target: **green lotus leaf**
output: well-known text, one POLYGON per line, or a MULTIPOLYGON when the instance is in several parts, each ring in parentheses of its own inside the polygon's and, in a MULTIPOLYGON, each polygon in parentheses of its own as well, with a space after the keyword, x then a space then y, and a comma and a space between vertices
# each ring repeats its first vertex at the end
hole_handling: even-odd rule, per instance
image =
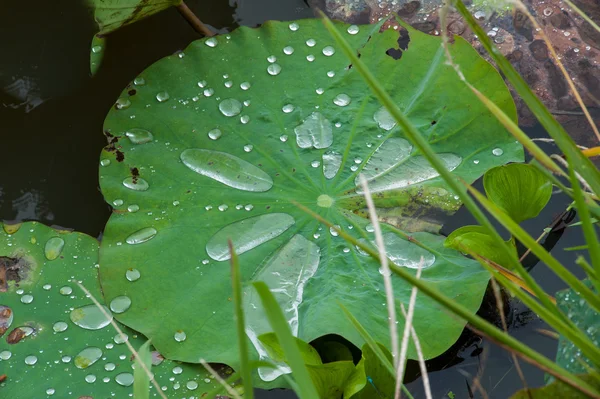
MULTIPOLYGON (((423 280, 475 312, 483 295, 489 274, 475 262, 443 246, 443 238, 436 234, 446 217, 458 209, 461 203, 384 110, 317 19, 292 22, 267 22, 258 29, 240 28, 229 34, 193 42, 184 52, 162 59, 145 70, 124 90, 105 120, 104 130, 109 142, 100 157, 100 183, 103 196, 114 207, 100 247, 100 279, 107 301, 125 295, 133 299, 129 310, 116 316, 121 322, 147 335, 162 354, 176 360, 196 362, 199 357, 236 367, 238 360, 231 296, 228 238, 239 255, 243 282, 266 281, 288 317, 293 334, 307 343, 326 334, 338 334, 360 347, 364 341, 340 311, 339 302, 350 309, 378 342, 390 343, 383 282, 377 263, 295 206, 295 202, 305 205, 355 237, 370 242, 374 240, 361 189, 356 187, 360 172, 368 179, 384 230, 388 254, 395 263, 414 272, 423 256, 423 280), (133 285, 121 277, 129 267, 140 270, 142 277, 133 285), (406 240, 399 229, 410 232, 414 240, 406 240)), ((410 43, 399 61, 386 54, 388 49, 397 49, 398 31, 379 32, 379 27, 336 24, 455 175, 470 183, 491 167, 523 159, 523 150, 446 65, 440 39, 410 29, 410 43)), ((423 294, 418 296, 414 323, 427 358, 441 354, 456 340, 465 325, 423 294)), ((510 116, 516 118, 515 106, 499 74, 463 40, 457 37, 450 50, 466 77, 510 116)), ((253 290, 246 289, 244 299, 248 336, 260 357, 268 356, 256 337, 272 331, 253 290)), ((392 277, 397 303, 407 303, 412 287, 399 278, 392 277)), ((408 355, 417 356, 412 346, 408 355)))
MULTIPOLYGON (((0 374, 6 374, 6 380, 0 384, 1 397, 16 399, 56 397, 60 398, 101 397, 128 397, 132 391, 133 375, 131 355, 124 342, 105 317, 73 280, 80 282, 97 298, 101 298, 98 276, 98 241, 84 234, 53 229, 35 222, 28 222, 18 226, 3 225, 0 229, 0 374)), ((167 395, 199 396, 219 385, 198 365, 186 365, 166 360, 157 352, 153 352, 153 375, 167 395)), ((132 330, 120 325, 133 347, 138 349, 146 340, 132 330)), ((136 269, 125 271, 121 278, 134 284, 138 275, 136 269)), ((123 298, 109 305, 113 312, 123 311, 123 298)), ((157 394, 152 387, 151 396, 157 394)))
MULTIPOLYGON (((507 267, 511 264, 509 255, 504 248, 498 248, 493 238, 488 234, 486 229, 482 226, 476 225, 467 225, 459 228, 452 232, 446 239, 444 243, 445 247, 453 248, 459 251, 464 252, 472 251, 474 253, 492 261, 502 266, 507 267)), ((511 244, 510 249, 517 256, 516 247, 511 244)))

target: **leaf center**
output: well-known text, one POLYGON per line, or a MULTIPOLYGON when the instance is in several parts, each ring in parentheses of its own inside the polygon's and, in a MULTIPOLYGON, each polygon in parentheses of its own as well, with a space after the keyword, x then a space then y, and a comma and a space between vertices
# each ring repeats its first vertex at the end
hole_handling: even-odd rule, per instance
POLYGON ((334 201, 334 199, 328 195, 324 194, 321 194, 317 199, 317 205, 321 207, 328 208, 329 208, 333 205, 334 201))

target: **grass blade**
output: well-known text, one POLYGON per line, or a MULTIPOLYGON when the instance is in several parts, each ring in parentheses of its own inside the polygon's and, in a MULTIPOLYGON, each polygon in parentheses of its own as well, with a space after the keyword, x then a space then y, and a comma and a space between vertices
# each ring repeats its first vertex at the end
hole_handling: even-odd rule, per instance
POLYGON ((133 395, 134 399, 149 399, 149 386, 150 380, 149 376, 145 371, 144 366, 149 370, 151 370, 151 354, 149 348, 150 344, 150 340, 148 340, 139 348, 136 356, 135 357, 135 366, 134 372, 133 395))
POLYGON ((301 399, 311 399, 318 398, 319 396, 304 362, 301 354, 282 311, 268 287, 265 283, 260 281, 253 284, 260 298, 270 324, 276 334, 291 368, 299 390, 296 392, 301 399))
POLYGON ((251 369, 249 365, 247 337, 245 331, 245 317, 242 304, 242 284, 238 257, 233 247, 232 241, 228 239, 228 243, 231 256, 231 274, 233 293, 233 302, 236 322, 238 343, 240 366, 240 372, 244 388, 244 397, 248 399, 253 399, 253 390, 251 373, 251 369))

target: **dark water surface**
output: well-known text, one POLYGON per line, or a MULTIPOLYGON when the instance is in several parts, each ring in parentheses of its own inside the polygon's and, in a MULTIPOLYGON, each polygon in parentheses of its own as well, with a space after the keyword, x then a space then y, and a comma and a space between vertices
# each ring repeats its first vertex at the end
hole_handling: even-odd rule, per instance
MULTIPOLYGON (((105 57, 97 77, 89 78, 89 43, 94 31, 94 23, 84 8, 72 1, 36 1, 31 2, 0 2, 0 89, 0 125, 2 160, 0 171, 0 219, 7 221, 35 220, 76 230, 99 238, 110 213, 98 189, 98 155, 106 142, 102 132, 103 119, 123 88, 146 67, 161 58, 182 49, 199 37, 173 8, 110 34, 105 49, 105 57)), ((466 347, 429 362, 432 370, 430 377, 434 398, 456 397, 469 398, 469 384, 476 398, 482 397, 471 383, 474 375, 481 373, 480 381, 489 398, 506 398, 523 386, 510 355, 494 345, 465 334, 466 347)), ((206 23, 223 32, 232 30, 241 25, 255 26, 269 19, 288 20, 312 17, 314 13, 303 0, 189 0, 187 5, 206 23)), ((509 318, 511 335, 551 358, 555 355, 556 341, 535 331, 548 327, 523 307, 514 303, 509 318)), ((536 237, 570 202, 563 195, 556 195, 538 218, 523 224, 536 237)), ((565 264, 572 264, 576 254, 561 249, 582 244, 583 238, 579 228, 567 229, 552 253, 565 264)), ((565 285, 541 263, 531 273, 552 294, 565 285)), ((533 366, 520 362, 529 386, 538 386, 544 383, 544 374, 533 366)), ((462 208, 444 228, 445 233, 473 221, 470 215, 462 208)), ((408 385, 416 398, 423 398, 422 383, 412 363, 407 378, 416 379, 408 385)), ((261 392, 261 398, 284 398, 295 397, 290 391, 261 392)), ((532 129, 531 136, 543 136, 543 131, 532 129)))

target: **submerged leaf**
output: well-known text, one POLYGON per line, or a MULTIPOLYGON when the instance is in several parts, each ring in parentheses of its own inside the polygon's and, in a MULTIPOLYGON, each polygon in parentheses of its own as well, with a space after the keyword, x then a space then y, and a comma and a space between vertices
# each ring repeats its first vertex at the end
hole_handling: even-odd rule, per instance
MULTIPOLYGON (((462 204, 406 139, 401 129, 390 120, 318 19, 292 22, 267 22, 257 29, 239 28, 232 33, 193 42, 184 52, 162 59, 141 73, 123 92, 119 101, 129 100, 130 107, 110 110, 104 127, 111 142, 101 154, 100 183, 104 197, 115 209, 106 227, 101 246, 101 283, 107 299, 127 294, 133 300, 130 308, 116 318, 146 334, 167 357, 196 363, 199 357, 236 366, 238 360, 229 279, 227 240, 231 239, 239 256, 243 282, 266 281, 283 310, 294 335, 307 342, 335 332, 360 347, 364 341, 339 309, 339 302, 350 309, 378 342, 390 342, 383 282, 378 263, 298 209, 291 201, 300 202, 350 233, 371 243, 374 239, 362 194, 355 183, 360 172, 366 174, 375 192, 374 201, 382 221, 389 253, 400 266, 415 268, 422 254, 428 262, 421 279, 475 312, 479 306, 489 275, 476 263, 443 246, 443 238, 436 235, 442 222, 462 204), (134 285, 122 277, 128 268, 139 269, 142 277, 134 285), (127 239, 141 231, 153 231, 142 240, 127 239), (396 228, 412 232, 412 242, 396 228)), ((409 47, 398 61, 386 54, 387 49, 397 47, 398 32, 390 30, 378 34, 379 27, 338 25, 388 91, 457 176, 470 183, 491 167, 523 159, 522 149, 446 65, 440 39, 411 30, 409 47)), ((455 341, 465 324, 444 312, 434 300, 420 294, 414 322, 427 358, 441 354, 455 341)), ((515 106, 500 76, 464 40, 457 38, 450 51, 469 79, 514 119, 515 106)), ((244 295, 248 334, 262 357, 256 337, 272 331, 250 290, 244 295)), ((406 304, 412 287, 396 276, 392 277, 396 300, 406 304)), ((408 356, 417 356, 412 346, 408 356)))

